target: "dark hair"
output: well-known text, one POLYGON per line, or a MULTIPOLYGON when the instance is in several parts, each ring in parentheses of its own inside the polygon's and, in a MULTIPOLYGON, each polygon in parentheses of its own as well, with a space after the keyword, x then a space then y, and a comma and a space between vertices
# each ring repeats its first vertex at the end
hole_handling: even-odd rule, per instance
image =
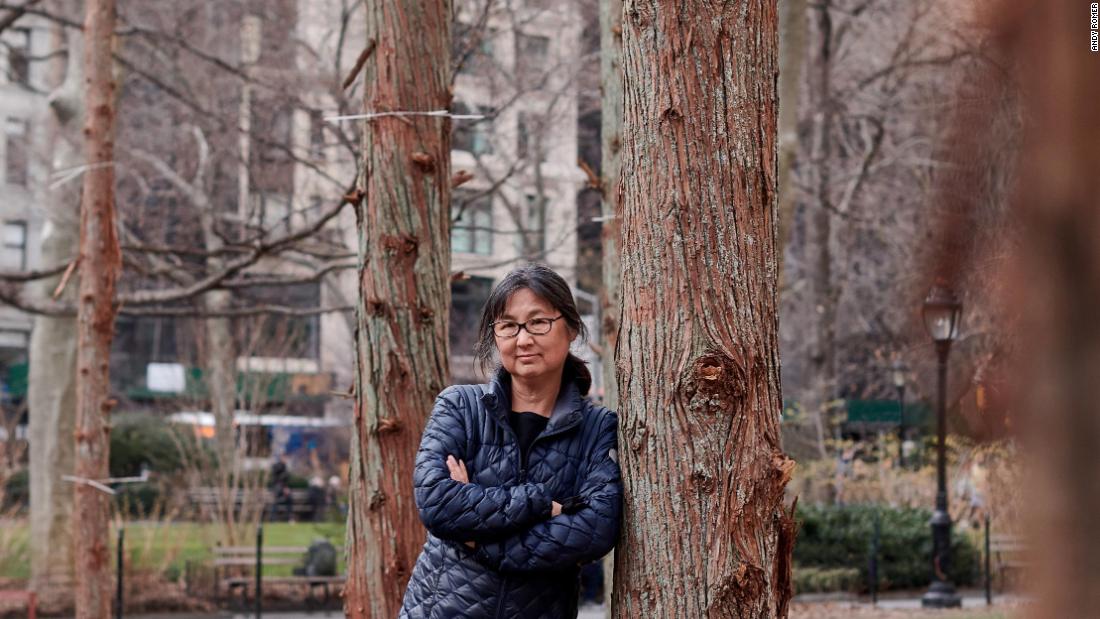
MULTIPOLYGON (((586 340, 588 336, 587 329, 581 320, 570 288, 561 276, 545 265, 531 262, 508 273, 492 290, 484 307, 478 331, 478 340, 474 349, 475 357, 483 371, 487 371, 493 364, 492 355, 496 348, 492 323, 503 315, 507 302, 511 295, 521 289, 528 289, 560 312, 566 324, 586 340)), ((592 383, 592 377, 584 361, 570 352, 566 358, 562 382, 574 381, 582 395, 587 395, 592 383)))

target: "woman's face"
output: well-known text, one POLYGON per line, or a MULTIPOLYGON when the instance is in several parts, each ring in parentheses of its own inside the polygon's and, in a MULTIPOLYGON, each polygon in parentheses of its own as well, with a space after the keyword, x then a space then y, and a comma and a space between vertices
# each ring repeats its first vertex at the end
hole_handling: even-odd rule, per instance
MULTIPOLYGON (((531 380, 554 375, 562 370, 569 351, 570 344, 577 335, 562 318, 553 322, 549 332, 541 335, 532 335, 525 329, 521 329, 515 337, 504 338, 494 335, 503 366, 513 376, 531 380)), ((538 318, 556 318, 562 315, 551 304, 525 288, 516 291, 509 297, 502 316, 496 320, 523 323, 538 318)))

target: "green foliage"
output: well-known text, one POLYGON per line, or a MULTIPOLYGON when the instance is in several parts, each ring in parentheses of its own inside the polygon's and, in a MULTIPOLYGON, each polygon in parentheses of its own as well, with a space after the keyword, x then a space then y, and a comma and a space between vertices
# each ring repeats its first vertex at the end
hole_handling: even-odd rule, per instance
POLYGON ((796 593, 841 592, 857 592, 865 585, 859 569, 843 567, 831 568, 800 566, 796 565, 793 570, 794 587, 796 593))
POLYGON ((159 473, 174 473, 184 467, 184 458, 180 448, 188 438, 178 429, 162 418, 146 414, 122 414, 113 420, 110 441, 109 466, 111 477, 140 476, 142 465, 146 465, 150 470, 159 473))
POLYGON ((165 569, 162 576, 166 581, 173 582, 180 582, 182 577, 183 572, 178 564, 170 564, 165 569))
POLYGON ((157 483, 137 483, 118 486, 114 499, 119 509, 129 515, 139 517, 147 517, 155 511, 158 502, 162 494, 161 485, 157 483))
POLYGON ((0 503, 0 510, 17 509, 29 505, 29 469, 23 469, 12 474, 5 480, 0 503))
MULTIPOLYGON (((880 589, 902 589, 923 587, 929 584, 932 546, 929 510, 913 508, 894 508, 870 505, 800 507, 797 516, 801 526, 794 550, 794 564, 803 568, 853 568, 859 570, 861 587, 866 589, 869 556, 874 528, 875 512, 881 516, 878 571, 880 589)), ((952 563, 949 575, 956 585, 970 585, 978 580, 980 563, 978 550, 965 537, 955 534, 952 545, 952 563)))

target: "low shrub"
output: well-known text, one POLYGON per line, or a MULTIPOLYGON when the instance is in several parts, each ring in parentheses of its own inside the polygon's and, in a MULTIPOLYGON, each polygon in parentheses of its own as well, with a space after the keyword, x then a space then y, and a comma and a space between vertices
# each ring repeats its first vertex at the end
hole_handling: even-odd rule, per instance
MULTIPOLYGON (((907 589, 927 586, 930 581, 932 542, 929 521, 931 515, 928 510, 912 508, 894 508, 870 505, 800 507, 797 516, 800 528, 794 551, 794 564, 806 568, 834 569, 839 568, 858 569, 863 590, 867 588, 868 563, 876 512, 880 518, 880 530, 878 572, 880 589, 907 589)), ((979 550, 964 536, 955 534, 952 541, 952 562, 948 574, 956 585, 970 585, 978 580, 980 563, 979 550)))
POLYGON ((846 592, 859 592, 864 585, 861 574, 859 569, 842 567, 834 568, 810 567, 795 565, 793 569, 793 576, 795 593, 846 592))
POLYGON ((3 487, 0 493, 0 511, 17 510, 25 508, 29 503, 29 469, 22 469, 12 474, 5 480, 3 480, 3 487))
POLYGON ((146 414, 131 414, 120 415, 113 419, 110 438, 109 469, 112 477, 124 477, 140 475, 143 466, 152 471, 163 474, 179 472, 185 463, 181 447, 186 440, 179 429, 171 424, 165 418, 146 414))

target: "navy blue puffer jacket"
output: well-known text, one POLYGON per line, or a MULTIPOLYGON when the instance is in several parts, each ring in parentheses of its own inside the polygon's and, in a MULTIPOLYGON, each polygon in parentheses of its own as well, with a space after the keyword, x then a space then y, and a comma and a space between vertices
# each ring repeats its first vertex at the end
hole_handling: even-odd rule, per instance
POLYGON ((414 476, 415 497, 421 518, 429 533, 408 585, 400 617, 409 619, 448 618, 574 618, 577 614, 579 565, 601 558, 613 547, 618 535, 621 511, 622 488, 616 448, 617 415, 581 397, 575 383, 564 383, 546 428, 531 446, 526 463, 522 462, 517 439, 506 418, 510 407, 510 376, 501 369, 489 385, 450 386, 439 395, 417 454, 414 476), (580 496, 586 505, 574 513, 550 517, 551 501, 580 496), (448 454, 465 461, 470 483, 466 485, 451 479, 445 460, 448 454), (476 551, 463 544, 476 541, 476 551))

